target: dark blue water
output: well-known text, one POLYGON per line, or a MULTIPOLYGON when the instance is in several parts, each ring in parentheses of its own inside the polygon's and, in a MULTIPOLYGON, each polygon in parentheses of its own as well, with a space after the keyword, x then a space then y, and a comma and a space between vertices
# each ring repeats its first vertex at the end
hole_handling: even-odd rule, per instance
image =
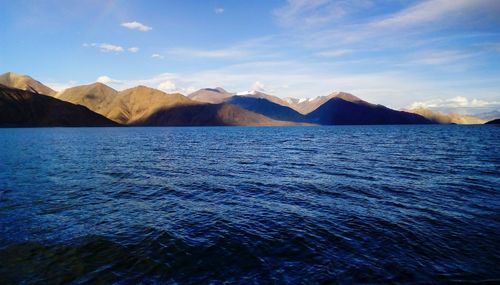
POLYGON ((334 126, 330 127, 108 128, 0 129, 0 283, 120 283, 218 284, 223 283, 258 284, 405 283, 425 283, 459 281, 500 281, 500 128, 493 126, 334 126))

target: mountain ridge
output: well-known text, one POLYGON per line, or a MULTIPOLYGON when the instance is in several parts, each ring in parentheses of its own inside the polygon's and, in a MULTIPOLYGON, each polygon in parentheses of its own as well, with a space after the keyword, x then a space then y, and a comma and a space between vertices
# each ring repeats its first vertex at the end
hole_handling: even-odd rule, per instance
POLYGON ((12 72, 7 72, 0 75, 0 84, 9 87, 29 91, 36 93, 52 96, 56 95, 56 91, 27 75, 23 75, 12 72))
POLYGON ((25 90, 12 88, 0 84, 0 126, 5 127, 104 127, 119 126, 116 123, 99 114, 96 113, 83 106, 74 104, 57 99, 53 97, 25 90))

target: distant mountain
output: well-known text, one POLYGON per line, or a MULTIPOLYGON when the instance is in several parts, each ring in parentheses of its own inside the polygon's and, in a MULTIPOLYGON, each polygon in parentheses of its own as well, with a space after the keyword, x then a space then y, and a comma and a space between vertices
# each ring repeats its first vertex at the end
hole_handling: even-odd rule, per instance
POLYGON ((260 114, 264 115, 268 117, 276 120, 280 120, 298 122, 305 122, 306 120, 305 116, 301 114, 289 107, 281 105, 264 98, 251 96, 238 96, 233 96, 226 99, 226 102, 236 105, 244 109, 260 114))
POLYGON ((278 126, 295 125, 298 123, 274 120, 263 115, 252 112, 230 104, 196 104, 192 105, 182 105, 164 108, 157 111, 147 118, 141 121, 138 121, 134 124, 153 126, 278 126))
POLYGON ((475 117, 477 117, 487 121, 493 120, 497 118, 500 118, 500 110, 489 110, 491 111, 473 113, 472 115, 475 117))
POLYGON ((88 126, 96 127, 107 126, 116 126, 118 125, 101 115, 95 113, 83 106, 73 104, 56 99, 52 97, 28 91, 7 87, 0 84, 0 126, 5 127, 48 127, 65 126, 69 127, 88 126))
POLYGON ((284 106, 290 107, 287 101, 284 100, 276 96, 271 95, 258 91, 253 90, 255 91, 251 91, 239 92, 234 95, 241 96, 243 96, 253 98, 258 98, 265 99, 271 102, 284 106))
POLYGON ((500 124, 500 117, 499 119, 495 119, 487 122, 484 124, 500 124))
POLYGON ((201 89, 190 94, 187 96, 192 100, 208 103, 216 104, 221 103, 226 99, 232 96, 236 93, 230 93, 223 89, 223 88, 218 87, 216 88, 207 88, 201 89))
POLYGON ((0 75, 0 84, 8 87, 13 88, 30 91, 36 93, 52 96, 56 94, 56 91, 42 84, 41 82, 37 81, 31 77, 26 75, 20 75, 12 72, 8 72, 0 75))
POLYGON ((315 110, 320 106, 327 102, 329 100, 335 97, 343 98, 348 101, 357 100, 361 100, 360 99, 348 93, 340 92, 334 92, 329 95, 323 96, 319 96, 311 98, 296 99, 294 98, 287 98, 285 99, 288 103, 289 106, 298 112, 302 114, 307 114, 315 110))
POLYGON ((462 114, 452 113, 447 114, 439 112, 424 108, 416 108, 414 109, 410 109, 406 111, 413 113, 418 114, 432 121, 443 124, 482 124, 487 121, 476 117, 461 115, 462 114))
POLYGON ((433 122, 419 115, 411 113, 393 110, 381 105, 375 105, 364 101, 352 95, 351 94, 337 96, 332 98, 312 112, 306 116, 310 122, 328 125, 360 125, 383 124, 428 124, 433 122))

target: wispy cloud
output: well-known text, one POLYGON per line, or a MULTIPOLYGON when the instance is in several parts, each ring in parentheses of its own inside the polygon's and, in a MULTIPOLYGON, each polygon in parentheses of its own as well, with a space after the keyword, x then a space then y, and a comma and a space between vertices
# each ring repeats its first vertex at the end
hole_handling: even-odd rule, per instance
POLYGON ((427 108, 439 110, 462 109, 484 109, 486 108, 491 109, 500 108, 500 101, 489 101, 477 99, 476 98, 470 99, 466 97, 462 96, 456 96, 456 97, 445 99, 435 99, 423 101, 417 101, 413 103, 409 106, 410 109, 419 108, 427 108))
POLYGON ((429 0, 417 4, 402 11, 372 22, 369 24, 374 27, 383 28, 404 28, 408 26, 421 25, 428 25, 440 20, 459 20, 465 18, 479 10, 485 10, 487 11, 491 9, 495 10, 500 8, 499 2, 496 0, 429 0))
POLYGON ((205 58, 237 58, 246 56, 250 54, 250 51, 242 49, 236 48, 230 48, 216 49, 208 50, 196 49, 178 48, 168 50, 168 54, 176 56, 186 57, 205 58))
POLYGON ((156 53, 155 53, 151 55, 151 58, 158 59, 164 59, 164 56, 156 53))
POLYGON ((298 42, 309 47, 319 47, 323 48, 333 46, 384 47, 404 46, 410 44, 418 43, 423 39, 429 40, 429 31, 437 31, 462 25, 480 26, 482 24, 495 22, 500 24, 500 20, 497 16, 500 12, 500 1, 494 0, 429 0, 408 6, 396 12, 365 16, 356 17, 357 13, 364 10, 374 4, 370 1, 349 1, 315 0, 311 1, 301 0, 291 0, 285 5, 274 12, 276 20, 280 23, 284 22, 297 33, 298 42), (306 32, 302 31, 309 21, 318 21, 318 15, 328 14, 326 24, 306 32), (328 12, 327 6, 339 7, 343 12, 342 16, 334 17, 335 13, 328 12))
POLYGON ((353 52, 353 50, 349 49, 335 49, 333 50, 326 50, 316 53, 316 55, 323 57, 339 57, 344 55, 349 54, 353 52))
POLYGON ((143 32, 147 32, 153 29, 152 28, 152 27, 146 25, 136 21, 131 21, 133 22, 125 22, 120 25, 122 26, 129 29, 138 30, 143 32))
POLYGON ((123 52, 124 50, 125 49, 121 46, 111 44, 107 43, 93 43, 89 44, 85 43, 82 45, 85 47, 92 47, 100 49, 100 51, 105 52, 123 52))
POLYGON ((240 59, 259 56, 264 57, 268 57, 276 55, 276 43, 278 40, 275 36, 271 35, 271 36, 262 37, 250 39, 232 44, 231 45, 215 48, 172 48, 167 51, 167 55, 186 58, 229 59, 240 59))
POLYGON ((440 65, 458 62, 468 58, 472 57, 478 53, 473 53, 457 50, 435 50, 433 51, 428 51, 420 52, 415 55, 415 59, 411 62, 414 63, 429 65, 440 65))
POLYGON ((216 14, 220 14, 224 13, 225 9, 221 7, 218 7, 214 9, 214 13, 216 14))
POLYGON ((278 23, 284 26, 294 26, 303 28, 320 26, 343 18, 351 12, 355 10, 369 8, 374 4, 369 0, 352 0, 348 1, 342 0, 288 0, 286 5, 277 9, 273 13, 278 23))
POLYGON ((125 51, 126 50, 131 53, 137 53, 140 49, 137 47, 124 48, 124 47, 118 45, 106 43, 93 43, 89 44, 84 42, 83 47, 89 47, 98 49, 102 52, 109 52, 120 53, 125 51))
POLYGON ((127 49, 129 52, 136 53, 140 50, 138 47, 131 47, 127 49))

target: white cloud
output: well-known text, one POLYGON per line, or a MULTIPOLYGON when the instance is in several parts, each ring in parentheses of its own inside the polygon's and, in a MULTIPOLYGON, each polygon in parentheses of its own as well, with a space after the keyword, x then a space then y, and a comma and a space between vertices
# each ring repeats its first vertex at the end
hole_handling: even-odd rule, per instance
POLYGON ((223 12, 225 11, 224 8, 220 7, 219 7, 214 9, 214 13, 219 14, 225 13, 223 12))
POLYGON ((121 82, 121 81, 110 78, 109 76, 103 75, 104 76, 100 76, 96 79, 96 83, 97 82, 105 84, 116 84, 121 82))
POLYGON ((168 80, 159 84, 157 87, 159 89, 166 92, 171 92, 177 90, 177 88, 175 84, 172 81, 168 80))
POLYGON ((155 59, 164 59, 164 56, 156 53, 154 54, 152 54, 151 57, 155 59))
POLYGON ((267 91, 266 90, 265 85, 259 81, 256 81, 252 86, 252 90, 263 92, 267 91))
POLYGON ((100 51, 105 52, 123 52, 124 50, 125 49, 121 46, 105 43, 93 43, 89 44, 85 43, 82 45, 85 47, 91 47, 98 48, 100 51))
POLYGON ((78 85, 78 81, 71 80, 67 82, 51 82, 43 83, 48 86, 54 90, 59 91, 65 90, 65 89, 73 87, 78 85))
POLYGON ((143 32, 147 32, 153 29, 151 28, 153 27, 148 26, 136 21, 132 21, 134 22, 125 22, 120 25, 126 28, 138 30, 143 32))
MULTIPOLYGON (((99 49, 102 52, 111 52, 120 53, 126 50, 125 49, 125 48, 121 46, 107 43, 93 43, 89 44, 84 42, 83 47, 90 47, 99 49)), ((126 49, 128 52, 135 53, 141 50, 137 47, 131 47, 126 49)))

